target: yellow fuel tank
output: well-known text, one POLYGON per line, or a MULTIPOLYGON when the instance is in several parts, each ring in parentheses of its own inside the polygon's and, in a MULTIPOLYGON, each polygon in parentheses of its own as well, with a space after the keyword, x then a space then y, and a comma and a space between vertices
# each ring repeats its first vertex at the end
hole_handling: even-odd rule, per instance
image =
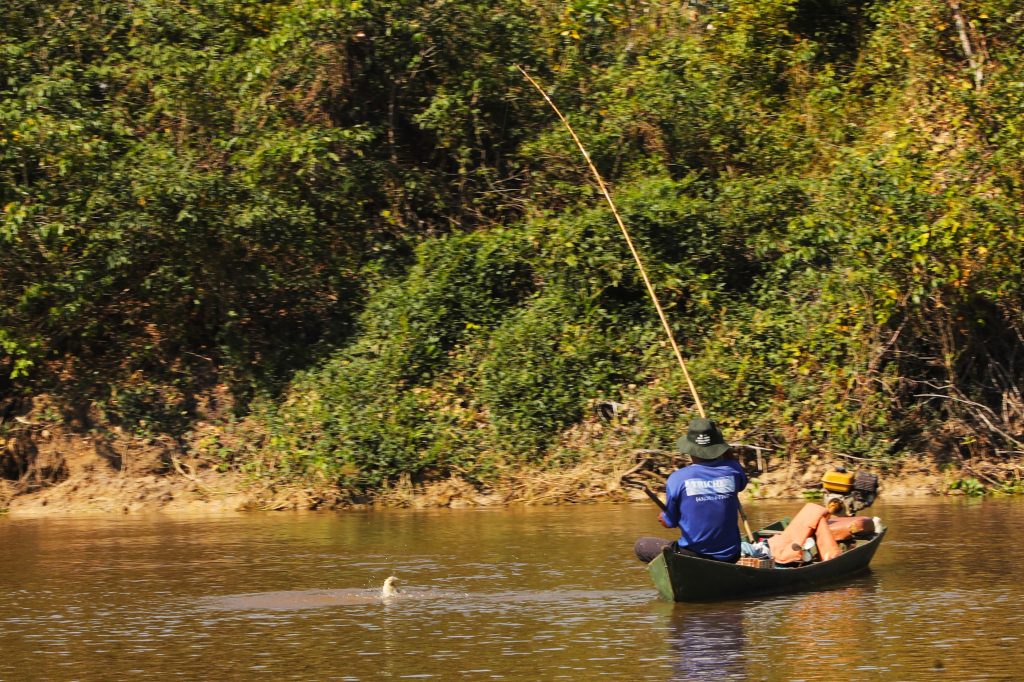
POLYGON ((838 471, 829 471, 823 477, 822 482, 823 486, 827 491, 842 494, 847 494, 853 490, 854 475, 852 472, 838 471))

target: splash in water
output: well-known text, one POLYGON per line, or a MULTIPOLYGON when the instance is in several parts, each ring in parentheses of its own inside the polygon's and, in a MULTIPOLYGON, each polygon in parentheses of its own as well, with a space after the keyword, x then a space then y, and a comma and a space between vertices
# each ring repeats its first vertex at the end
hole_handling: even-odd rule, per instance
POLYGON ((390 576, 385 579, 381 592, 381 598, 386 599, 393 598, 402 593, 396 586, 399 581, 396 576, 390 576))

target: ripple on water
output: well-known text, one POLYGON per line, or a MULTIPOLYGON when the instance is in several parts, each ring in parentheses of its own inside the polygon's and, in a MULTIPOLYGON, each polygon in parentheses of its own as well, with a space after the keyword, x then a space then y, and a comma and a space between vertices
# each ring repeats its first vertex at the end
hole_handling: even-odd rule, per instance
POLYGON ((902 507, 886 516, 892 533, 878 553, 873 573, 820 592, 711 605, 673 605, 659 602, 644 570, 629 556, 633 537, 649 533, 650 510, 624 507, 480 514, 271 516, 188 524, 125 520, 105 525, 50 523, 25 526, 0 519, 0 573, 13 589, 0 590, 0 629, 4 644, 0 679, 68 679, 70 670, 82 680, 165 678, 169 663, 185 679, 392 679, 404 677, 532 680, 606 677, 610 679, 1013 679, 1024 664, 1020 646, 1024 589, 1012 578, 1024 552, 1006 539, 1024 514, 1021 505, 902 507), (404 579, 403 597, 383 602, 379 590, 384 577, 393 573, 404 579), (969 532, 983 534, 969 549, 955 539, 969 532), (999 551, 978 552, 988 542, 999 551))
POLYGON ((346 588, 342 589, 273 591, 201 598, 196 603, 199 608, 214 611, 296 611, 310 609, 375 606, 386 608, 400 606, 407 612, 420 608, 429 608, 433 610, 469 612, 487 612, 507 609, 510 604, 568 604, 574 609, 612 606, 616 604, 642 604, 651 600, 651 590, 530 590, 483 592, 471 592, 442 588, 427 588, 411 587, 392 597, 383 598, 379 589, 346 588))

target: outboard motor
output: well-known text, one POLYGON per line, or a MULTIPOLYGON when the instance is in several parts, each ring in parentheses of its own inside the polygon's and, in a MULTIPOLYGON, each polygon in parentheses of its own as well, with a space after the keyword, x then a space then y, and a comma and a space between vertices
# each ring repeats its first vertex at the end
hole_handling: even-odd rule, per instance
POLYGON ((867 472, 848 473, 845 468, 840 466, 824 475, 822 479, 822 484, 825 491, 823 501, 824 505, 831 514, 838 516, 851 516, 861 510, 871 506, 877 497, 878 487, 878 476, 867 472))

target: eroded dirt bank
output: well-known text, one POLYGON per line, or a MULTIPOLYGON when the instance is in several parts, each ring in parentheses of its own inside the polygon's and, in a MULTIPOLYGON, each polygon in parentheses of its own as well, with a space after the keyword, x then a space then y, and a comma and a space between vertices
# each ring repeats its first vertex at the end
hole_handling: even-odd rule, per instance
MULTIPOLYGON (((403 479, 371 499, 357 497, 330 486, 275 481, 270 471, 258 476, 238 470, 222 453, 233 447, 231 431, 213 422, 199 423, 186 439, 176 440, 166 436, 147 438, 126 434, 117 428, 92 428, 82 433, 75 425, 38 419, 38 409, 19 419, 0 444, 0 508, 15 516, 165 512, 211 513, 251 510, 315 509, 378 506, 426 508, 572 503, 645 499, 636 482, 645 482, 655 489, 666 474, 684 462, 672 453, 650 450, 606 453, 572 467, 555 470, 519 470, 485 488, 454 478, 419 485, 403 479)), ((802 498, 807 491, 818 490, 823 473, 836 465, 878 473, 883 497, 905 497, 979 492, 963 481, 988 486, 1020 484, 1020 467, 1008 462, 960 462, 942 466, 928 456, 888 463, 837 458, 765 457, 759 463, 752 452, 740 454, 752 477, 745 499, 802 498)))
MULTIPOLYGON (((256 479, 235 471, 220 471, 209 462, 188 456, 177 443, 157 440, 109 439, 63 433, 46 433, 36 441, 38 466, 19 481, 4 480, 0 492, 0 505, 13 516, 163 512, 213 513, 243 510, 304 509, 379 506, 423 508, 572 503, 645 499, 643 491, 629 485, 628 475, 636 466, 637 454, 606 458, 559 471, 521 471, 486 489, 455 478, 419 485, 402 480, 372 500, 354 499, 328 487, 321 488, 276 484, 256 479)), ((804 492, 818 487, 822 475, 832 464, 821 460, 800 464, 768 459, 765 471, 755 476, 745 495, 746 499, 802 498, 804 492)), ((955 471, 940 472, 932 462, 918 460, 903 462, 898 469, 876 470, 881 480, 881 495, 892 497, 937 495, 962 492, 949 489, 963 473, 955 471)))

